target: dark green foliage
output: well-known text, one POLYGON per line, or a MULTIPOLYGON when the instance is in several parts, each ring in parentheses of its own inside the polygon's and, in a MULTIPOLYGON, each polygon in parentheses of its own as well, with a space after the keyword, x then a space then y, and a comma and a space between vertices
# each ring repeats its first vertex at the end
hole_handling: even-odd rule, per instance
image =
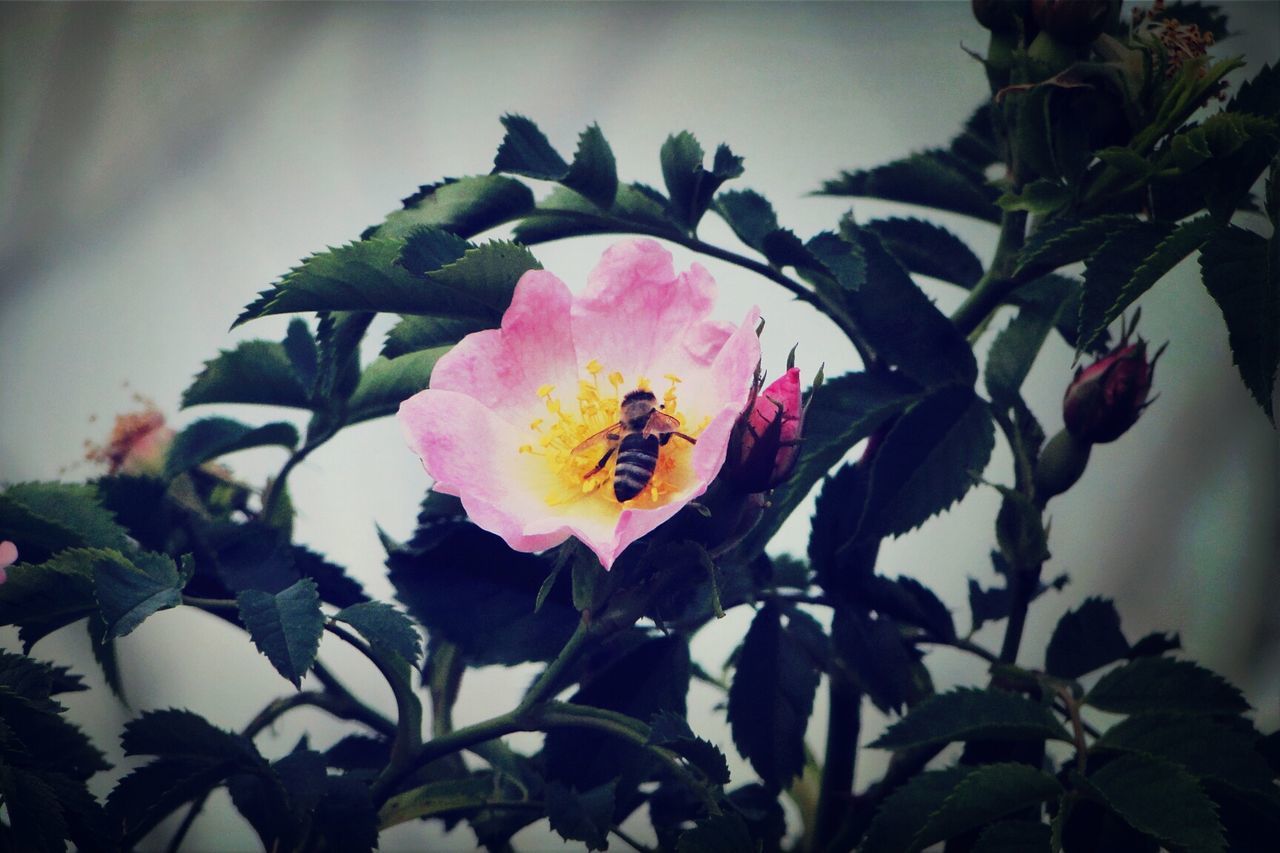
POLYGON ((872 169, 841 173, 838 178, 824 182, 818 193, 824 195, 869 197, 925 206, 967 215, 991 222, 999 222, 1000 212, 995 203, 998 193, 987 184, 980 170, 961 157, 942 149, 932 149, 872 169))
POLYGON ((784 609, 770 602, 758 611, 744 640, 729 693, 728 716, 735 745, 771 790, 782 790, 802 771, 804 764, 804 735, 819 680, 819 662, 805 641, 798 623, 812 622, 812 618, 796 610, 785 611, 787 622, 783 622, 784 609))
POLYGON ((715 192, 724 181, 740 176, 743 172, 742 158, 734 155, 726 145, 717 146, 711 170, 703 168, 704 151, 693 135, 686 131, 668 137, 660 152, 663 176, 671 201, 671 210, 677 221, 691 231, 695 230, 702 216, 710 205, 715 192))
POLYGON ((551 828, 567 841, 585 841, 588 850, 602 850, 608 847, 607 834, 613 822, 617 781, 613 780, 582 792, 556 782, 549 784, 546 789, 546 808, 551 828))
POLYGON ((866 280, 857 291, 844 294, 845 303, 876 354, 888 364, 898 368, 903 375, 925 388, 948 384, 972 385, 977 375, 977 366, 971 349, 964 337, 915 284, 904 269, 871 232, 851 227, 846 221, 844 228, 847 237, 860 247, 866 264, 866 280))
MULTIPOLYGON (((1204 284, 1219 306, 1227 326, 1234 361, 1247 388, 1273 422, 1275 418, 1273 394, 1274 382, 1280 357, 1280 288, 1280 263, 1276 259, 1278 242, 1274 237, 1269 241, 1255 234, 1233 226, 1219 233, 1204 246, 1200 258, 1204 284)), ((1277 179, 1273 177, 1269 184, 1270 208, 1275 209, 1277 179)), ((1277 215, 1273 212, 1273 221, 1278 221, 1277 215)))
POLYGON ((192 568, 189 561, 184 559, 182 570, 166 555, 143 553, 136 554, 134 560, 112 559, 95 560, 93 566, 94 594, 99 606, 106 633, 101 639, 106 640, 126 635, 154 612, 181 604, 182 590, 191 574, 192 568))
POLYGON ((542 180, 557 181, 606 210, 613 205, 618 183, 613 154, 598 126, 593 124, 582 132, 572 166, 567 164, 532 121, 517 115, 506 115, 501 119, 507 131, 495 158, 493 171, 519 174, 542 180))
POLYGON ((462 258, 469 249, 474 248, 473 244, 451 232, 436 227, 424 226, 410 231, 401 250, 399 260, 400 265, 415 275, 425 275, 457 261, 462 258))
POLYGON ((204 364, 203 368, 183 394, 182 407, 214 403, 244 403, 273 405, 307 409, 312 407, 310 392, 314 378, 308 382, 291 353, 297 353, 305 369, 309 363, 305 348, 298 342, 299 335, 292 326, 284 344, 261 340, 243 341, 231 350, 225 350, 204 364))
POLYGON ((950 692, 936 695, 925 700, 892 726, 870 746, 894 750, 959 741, 984 740, 1039 740, 1050 739, 1070 742, 1069 735, 1047 706, 1021 696, 995 689, 958 688, 950 692))
POLYGON ((1039 804, 1054 797, 1062 791, 1061 785, 1051 776, 1037 769, 1018 763, 989 764, 974 770, 955 786, 915 835, 909 851, 921 850, 930 845, 1039 804))
POLYGON ((1019 395, 1020 388, 1046 339, 1055 319, 1054 313, 1037 310, 1033 308, 1023 308, 995 338, 989 351, 985 373, 986 388, 994 404, 1004 407, 1010 406, 1019 395))
POLYGON ((914 218, 892 218, 867 222, 861 227, 876 235, 888 252, 913 273, 924 275, 971 289, 983 275, 982 263, 970 248, 951 232, 930 222, 914 218))
POLYGON ((24 649, 29 652, 33 644, 51 632, 87 616, 97 610, 93 581, 95 565, 101 562, 128 563, 119 552, 99 549, 69 549, 38 565, 20 563, 8 568, 6 582, 0 586, 0 624, 19 626, 24 649))
POLYGON ((349 400, 346 421, 348 425, 395 413, 402 401, 427 387, 432 371, 439 358, 450 350, 448 345, 408 353, 394 358, 379 357, 366 366, 349 400))
POLYGON ((403 208, 388 215, 384 224, 366 230, 360 237, 403 237, 422 226, 436 227, 466 238, 529 213, 533 206, 533 194, 524 184, 515 179, 497 175, 484 175, 459 178, 447 178, 439 183, 421 186, 417 192, 403 200, 403 208))
MULTIPOLYGON (((1010 595, 1007 587, 1003 588, 984 589, 978 582, 970 577, 968 587, 968 596, 972 621, 972 630, 976 631, 988 621, 998 621, 1009 617, 1010 595)), ((1036 589, 1029 599, 1033 601, 1049 589, 1060 590, 1070 581, 1067 575, 1059 575, 1048 583, 1038 582, 1036 589)), ((993 561, 999 566, 1008 566, 998 552, 993 552, 993 561)), ((1001 573, 1007 576, 1006 570, 1001 573)))
POLYGON ((1089 598, 1077 609, 1066 613, 1057 624, 1046 651, 1046 670, 1049 674, 1065 678, 1076 678, 1128 656, 1130 652, 1130 646, 1120 629, 1120 617, 1111 601, 1099 598, 1089 598))
POLYGON ((765 253, 765 239, 779 228, 777 218, 772 206, 765 197, 750 189, 726 191, 717 195, 711 209, 722 217, 741 241, 761 253, 765 253))
POLYGON ((1140 227, 1111 236, 1086 261, 1083 298, 1080 309, 1079 348, 1086 348, 1138 298, 1192 252, 1199 248, 1219 226, 1208 217, 1200 217, 1173 227, 1156 223, 1142 223, 1140 227))
POLYGON ((226 454, 255 447, 276 445, 291 449, 297 445, 298 435, 293 425, 278 421, 255 428, 228 418, 212 417, 194 422, 176 435, 165 459, 165 478, 171 478, 190 469, 226 454))
POLYGON ((1191 775, 1176 764, 1136 754, 1121 757, 1090 774, 1084 784, 1086 790, 1099 799, 1105 806, 1135 829, 1174 848, 1206 853, 1227 850, 1213 803, 1191 775))
POLYGON ((1142 657, 1112 671, 1103 677, 1085 697, 1085 702, 1102 710, 1126 714, 1163 711, 1196 714, 1240 714, 1249 707, 1238 689, 1216 674, 1193 663, 1160 657, 1142 657))
POLYGON ((858 538, 896 536, 913 529, 935 514, 948 508, 971 488, 985 467, 994 446, 994 429, 987 404, 967 388, 951 385, 931 394, 902 414, 885 436, 872 461, 866 510, 858 527, 858 538))
POLYGON ((943 640, 954 639, 956 635, 950 611, 934 593, 918 581, 905 576, 894 579, 875 576, 856 586, 855 595, 858 604, 908 625, 912 625, 925 630, 930 637, 943 640))
POLYGON ((469 318, 449 318, 407 315, 389 331, 380 354, 389 360, 418 351, 450 346, 469 334, 489 327, 485 321, 469 318))
POLYGON ((712 784, 723 785, 729 784, 730 776, 726 758, 719 748, 707 740, 697 737, 684 719, 667 710, 656 715, 650 722, 649 743, 667 748, 677 753, 700 771, 712 784))
POLYGON ((537 209, 514 227, 514 235, 521 244, 529 245, 572 236, 605 233, 625 233, 633 231, 678 239, 683 233, 670 214, 667 199, 640 184, 619 184, 614 203, 607 213, 577 193, 562 187, 557 187, 537 204, 537 209))
POLYGON ((946 798, 973 769, 965 767, 951 767, 946 769, 926 771, 916 775, 886 798, 881 804, 865 835, 859 848, 860 853, 901 853, 908 850, 920 827, 943 803, 946 798))
POLYGON ((905 706, 911 695, 913 666, 917 657, 905 644, 901 629, 895 620, 883 614, 875 618, 866 613, 850 609, 837 614, 833 621, 832 642, 836 652, 836 667, 843 667, 861 691, 884 713, 897 713, 905 706))
POLYGON ((397 655, 413 667, 421 653, 421 639, 409 618, 388 603, 371 601, 351 605, 338 612, 333 618, 353 626, 375 646, 397 655))
POLYGON ((746 823, 736 814, 723 814, 706 818, 680 836, 676 849, 677 853, 736 853, 755 849, 755 843, 746 823))
POLYGON ((83 547, 121 549, 125 547, 124 533, 108 511, 102 507, 96 492, 91 486, 74 484, 29 482, 14 484, 0 494, 0 530, 4 531, 5 538, 16 543, 22 561, 39 564, 62 548, 83 547))
POLYGON ((988 825, 978 836, 972 848, 972 853, 1048 853, 1051 848, 1051 831, 1047 824, 1023 820, 1003 820, 988 825))
MULTIPOLYGON (((587 661, 581 680, 581 687, 570 699, 573 704, 608 709, 643 721, 665 712, 684 718, 690 674, 689 650, 685 638, 671 637, 646 637, 614 658, 602 649, 603 662, 587 661)), ((615 779, 621 779, 616 790, 617 809, 615 815, 619 820, 638 804, 634 788, 657 771, 656 759, 643 748, 623 742, 614 735, 575 728, 559 728, 547 733, 543 754, 547 778, 586 792, 615 779)))
POLYGON ((549 565, 543 558, 512 552, 499 538, 468 523, 429 521, 406 547, 388 554, 389 578, 397 590, 397 597, 431 635, 456 644, 474 665, 509 664, 552 658, 573 632, 580 618, 572 603, 568 584, 558 584, 536 613, 533 605, 549 565))
POLYGON ((266 849, 292 849, 298 846, 311 823, 326 787, 326 770, 323 755, 307 749, 298 749, 271 764, 270 770, 256 774, 242 773, 230 778, 227 787, 237 809, 254 828, 266 849))
POLYGON ((326 777, 324 793, 316 809, 315 827, 325 839, 329 849, 362 853, 376 849, 378 842, 378 814, 368 787, 364 782, 350 775, 332 775, 326 777))
POLYGON ((320 609, 316 582, 303 578, 280 592, 273 594, 254 589, 243 590, 237 597, 240 618, 256 645, 282 676, 299 688, 302 678, 314 662, 324 624, 324 617, 320 609))
POLYGON ((743 545, 743 551, 750 556, 761 551, 783 522, 814 487, 855 445, 919 397, 910 383, 895 375, 880 373, 850 373, 825 382, 814 395, 806 413, 804 437, 797 466, 790 479, 773 492, 765 515, 743 545))

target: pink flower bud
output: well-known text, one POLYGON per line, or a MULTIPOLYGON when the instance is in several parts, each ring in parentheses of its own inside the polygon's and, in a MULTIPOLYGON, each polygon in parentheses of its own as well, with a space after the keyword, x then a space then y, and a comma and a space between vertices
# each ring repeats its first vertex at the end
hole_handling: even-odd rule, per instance
POLYGON ((1155 363, 1164 347, 1148 362, 1146 355, 1146 342, 1140 338, 1134 343, 1127 343, 1127 335, 1117 349, 1103 356, 1087 368, 1078 370, 1064 397, 1064 420, 1067 428, 1076 439, 1091 443, 1103 443, 1115 440, 1131 427, 1148 404, 1148 396, 1153 380, 1155 363))
POLYGON ((744 491, 761 492, 777 487, 791 475, 797 462, 803 419, 799 369, 793 367, 763 390, 757 393, 747 413, 739 419, 730 448, 726 475, 733 484, 744 491))
POLYGON ((10 541, 0 542, 0 584, 3 584, 7 579, 6 568, 16 562, 18 558, 18 551, 14 543, 10 541))
POLYGON ((164 416, 153 404, 149 404, 141 411, 124 414, 117 417, 107 444, 103 447, 89 446, 87 457, 90 461, 107 464, 109 474, 159 474, 163 469, 168 449, 175 435, 175 430, 166 426, 164 416))

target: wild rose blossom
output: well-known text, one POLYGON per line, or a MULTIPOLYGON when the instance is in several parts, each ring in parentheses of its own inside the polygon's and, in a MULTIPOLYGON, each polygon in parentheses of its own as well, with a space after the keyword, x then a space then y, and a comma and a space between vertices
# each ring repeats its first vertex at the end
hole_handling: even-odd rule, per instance
POLYGON ((792 367, 757 395, 749 412, 740 421, 731 446, 728 476, 739 487, 749 492, 760 492, 775 488, 790 476, 798 459, 803 421, 802 399, 799 368, 792 367))
POLYGON ((18 558, 18 551, 14 543, 10 541, 0 542, 0 584, 3 584, 7 579, 7 567, 15 563, 18 558))
POLYGON ((670 254, 653 240, 635 240, 611 246, 589 276, 586 291, 575 298, 563 282, 547 271, 533 270, 520 277, 500 328, 468 335, 435 365, 429 388, 402 403, 398 417, 409 445, 420 457, 436 491, 459 497, 472 522, 502 537, 513 550, 532 552, 554 547, 573 535, 588 545, 608 569, 627 546, 660 525, 705 491, 723 465, 733 425, 746 405, 760 353, 755 329, 760 313, 753 308, 739 326, 709 320, 716 293, 715 282, 700 264, 676 276, 670 254), (586 439, 618 421, 621 397, 636 389, 652 390, 666 414, 675 417, 696 445, 673 436, 662 448, 651 482, 633 499, 621 504, 611 489, 612 465, 593 473, 604 451, 573 452, 586 439))
POLYGON ((106 446, 99 447, 85 442, 88 446, 86 455, 89 460, 108 465, 108 474, 157 474, 162 471, 168 450, 175 436, 175 431, 166 425, 164 414, 152 403, 142 400, 146 404, 142 410, 117 416, 106 446))

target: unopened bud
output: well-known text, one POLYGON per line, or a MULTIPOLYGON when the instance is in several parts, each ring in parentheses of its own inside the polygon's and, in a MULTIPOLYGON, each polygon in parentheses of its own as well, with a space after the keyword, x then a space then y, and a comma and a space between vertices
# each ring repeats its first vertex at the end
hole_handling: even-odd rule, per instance
POLYGON ((730 443, 725 471, 726 479, 739 489, 748 492, 762 492, 775 488, 789 478, 798 460, 803 418, 799 369, 792 367, 766 388, 754 395, 752 404, 739 420, 730 443))
POLYGON ((1064 419, 1067 429, 1077 438, 1088 443, 1106 443, 1118 438, 1132 426, 1149 403, 1148 396, 1152 385, 1155 363, 1164 347, 1148 362, 1146 354, 1146 342, 1139 339, 1131 345, 1122 340, 1121 345, 1086 368, 1077 371, 1064 396, 1064 419))
POLYGON ((1042 449, 1035 471, 1035 494, 1037 502, 1042 506, 1048 499, 1064 492, 1077 482, 1085 469, 1090 455, 1091 444, 1077 438, 1064 428, 1051 438, 1042 449))

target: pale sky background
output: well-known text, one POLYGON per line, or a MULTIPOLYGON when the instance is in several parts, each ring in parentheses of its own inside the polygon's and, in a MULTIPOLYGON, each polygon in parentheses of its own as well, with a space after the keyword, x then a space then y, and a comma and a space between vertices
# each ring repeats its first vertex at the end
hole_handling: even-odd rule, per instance
MULTIPOLYGON (((804 236, 829 228, 851 205, 858 219, 921 214, 917 208, 804 195, 840 170, 865 167, 947 141, 987 92, 982 70, 962 49, 985 50, 986 38, 963 1, 950 3, 251 5, 4 5, 0 11, 0 482, 93 476, 81 459, 84 439, 104 440, 113 415, 134 408, 134 391, 154 399, 176 427, 215 413, 258 424, 292 415, 282 410, 231 405, 179 412, 179 396, 204 361, 243 338, 281 338, 287 319, 274 318, 226 332, 243 305, 306 254, 353 239, 423 182, 489 171, 505 111, 526 114, 569 156, 583 127, 597 121, 613 147, 622 179, 662 185, 657 152, 668 133, 688 128, 709 152, 722 140, 746 159, 746 175, 729 186, 759 190, 773 202, 782 223, 804 236)), ((1131 641, 1152 630, 1180 630, 1187 653, 1243 685, 1263 727, 1280 725, 1280 551, 1276 526, 1280 471, 1276 436, 1235 375, 1220 316, 1191 261, 1143 300, 1143 335, 1171 343, 1156 377, 1160 398, 1122 441, 1097 448, 1081 486, 1053 502, 1050 574, 1069 572, 1073 583, 1032 609, 1020 662, 1037 667, 1057 616, 1092 594, 1116 597, 1131 641)), ((406 538, 427 481, 390 419, 349 429, 293 473, 298 539, 344 565, 377 597, 390 597, 374 525, 406 538)), ((242 634, 199 612, 183 609, 157 615, 119 644, 133 710, 189 706, 225 728, 240 729, 268 700, 291 690, 242 634)), ((882 570, 917 577, 939 592, 965 627, 967 577, 988 581, 995 493, 978 489, 957 508, 882 550, 882 570)), ((831 325, 763 279, 676 248, 677 269, 699 259, 720 282, 723 319, 741 318, 752 303, 764 309, 766 366, 776 375, 794 342, 807 376, 823 361, 830 377, 855 366, 852 350, 831 325)), ((1241 35, 1220 45, 1220 54, 1245 53, 1251 74, 1280 54, 1280 15, 1274 2, 1228 3, 1241 35)), ((468 672, 457 714, 460 725, 508 710, 535 668, 468 672)), ((99 690, 63 698, 119 768, 94 779, 104 796, 123 767, 116 739, 130 713, 99 690)), ((1049 433, 1057 429, 1072 353, 1055 338, 1034 367, 1025 391, 1049 433)), ((189 837, 190 849, 257 849, 257 838, 220 794, 189 837)), ((611 237, 535 247, 543 265, 577 289, 611 237)), ((304 729, 322 749, 349 730, 303 709, 258 741, 269 758, 285 753, 304 729)), ((472 850, 472 833, 412 824, 382 835, 382 850, 472 850)), ((715 671, 745 631, 751 613, 741 608, 697 637, 694 655, 715 671)), ((320 652, 375 705, 391 711, 390 695, 364 663, 327 638, 320 652)), ((695 684, 689 702, 695 730, 732 749, 718 696, 695 684)), ((100 684, 78 626, 39 643, 35 655, 71 663, 100 684)), ((940 688, 981 679, 982 668, 942 650, 929 659, 940 688)), ((283 461, 278 449, 232 456, 235 472, 259 483, 283 461)), ((936 216, 989 258, 995 229, 960 216, 936 216)), ((804 551, 808 504, 776 539, 774 550, 804 551)), ((521 850, 566 849, 542 824, 515 837, 521 850)), ((708 241, 734 246, 728 229, 710 215, 700 233, 708 241)), ((867 750, 858 768, 861 787, 883 766, 883 754, 867 750)), ((959 303, 957 288, 924 282, 944 311, 959 303)), ((1009 454, 999 449, 986 477, 1009 479, 1009 454)), ((826 715, 821 693, 809 740, 819 748, 826 715)), ((736 785, 754 777, 737 757, 730 759, 736 785)), ((861 737, 872 740, 884 723, 871 711, 861 737)), ((152 836, 145 849, 162 849, 173 823, 152 836)), ((985 629, 976 639, 997 646, 1002 627, 985 629)), ((16 631, 3 629, 0 644, 16 648, 16 631)), ((371 358, 384 323, 365 342, 371 358)))

